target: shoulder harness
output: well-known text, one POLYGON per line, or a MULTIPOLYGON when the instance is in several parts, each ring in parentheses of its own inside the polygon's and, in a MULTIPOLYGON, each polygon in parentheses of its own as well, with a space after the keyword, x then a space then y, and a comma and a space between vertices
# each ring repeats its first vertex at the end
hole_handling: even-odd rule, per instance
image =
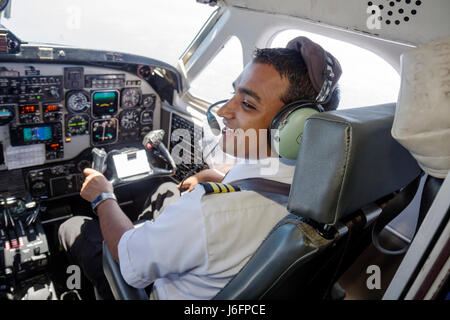
POLYGON ((245 179, 234 181, 233 184, 227 184, 212 182, 206 182, 200 183, 205 190, 205 195, 211 194, 228 193, 242 191, 253 191, 286 207, 288 201, 290 190, 290 184, 283 183, 271 180, 260 178, 248 178, 245 179))

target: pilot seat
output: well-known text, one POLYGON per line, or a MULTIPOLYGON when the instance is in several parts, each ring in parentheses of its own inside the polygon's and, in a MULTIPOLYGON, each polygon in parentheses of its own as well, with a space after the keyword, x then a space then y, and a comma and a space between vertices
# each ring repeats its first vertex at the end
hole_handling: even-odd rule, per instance
MULTIPOLYGON (((417 163, 407 150, 391 137, 391 131, 395 110, 395 103, 321 113, 311 116, 306 123, 289 196, 286 215, 272 230, 248 262, 214 298, 222 300, 237 299, 247 300, 272 299, 330 299, 333 286, 339 277, 371 242, 371 226, 382 210, 379 206, 389 200, 393 193, 405 187, 417 178, 421 172, 417 163)), ((149 299, 144 289, 136 289, 128 285, 121 276, 119 267, 104 244, 103 265, 105 274, 116 299, 149 299)))

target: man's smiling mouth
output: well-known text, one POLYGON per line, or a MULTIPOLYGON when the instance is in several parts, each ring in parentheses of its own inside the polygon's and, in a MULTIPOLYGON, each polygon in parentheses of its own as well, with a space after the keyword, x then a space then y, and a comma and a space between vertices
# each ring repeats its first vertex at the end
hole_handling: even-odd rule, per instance
POLYGON ((235 133, 235 129, 232 129, 225 126, 222 130, 222 134, 225 135, 234 135, 235 133))

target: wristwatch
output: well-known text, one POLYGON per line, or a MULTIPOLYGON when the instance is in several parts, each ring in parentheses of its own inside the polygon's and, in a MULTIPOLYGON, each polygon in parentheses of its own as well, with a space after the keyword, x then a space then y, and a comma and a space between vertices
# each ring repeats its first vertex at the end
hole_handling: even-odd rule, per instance
POLYGON ((116 202, 117 200, 116 196, 112 193, 102 193, 94 199, 91 204, 93 210, 96 215, 98 215, 97 210, 98 205, 104 201, 108 199, 114 199, 116 202))

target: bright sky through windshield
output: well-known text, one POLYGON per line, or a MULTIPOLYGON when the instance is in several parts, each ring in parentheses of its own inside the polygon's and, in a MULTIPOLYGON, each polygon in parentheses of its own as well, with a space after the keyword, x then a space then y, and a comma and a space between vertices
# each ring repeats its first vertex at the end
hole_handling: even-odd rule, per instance
POLYGON ((12 0, 11 19, 2 18, 0 22, 23 40, 50 43, 70 45, 83 48, 109 50, 136 54, 161 60, 170 64, 175 65, 178 59, 215 8, 198 3, 194 0, 133 0, 121 1, 99 0, 12 0))

